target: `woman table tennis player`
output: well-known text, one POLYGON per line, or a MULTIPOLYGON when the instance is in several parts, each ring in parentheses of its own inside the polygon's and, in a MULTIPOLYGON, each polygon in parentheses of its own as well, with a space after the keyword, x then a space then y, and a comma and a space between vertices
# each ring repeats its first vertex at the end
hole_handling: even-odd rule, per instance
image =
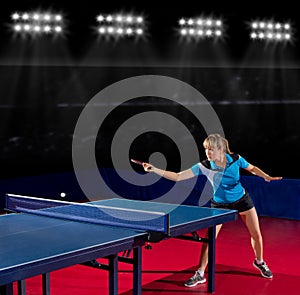
MULTIPOLYGON (((230 151, 228 141, 219 134, 211 134, 204 140, 203 144, 207 159, 195 165, 188 169, 178 173, 162 170, 148 163, 142 164, 145 171, 155 173, 165 178, 175 181, 179 181, 191 178, 201 174, 206 175, 208 170, 214 176, 208 178, 212 183, 214 191, 213 197, 211 201, 211 207, 218 208, 234 209, 238 211, 250 234, 251 238, 251 244, 254 251, 255 258, 253 262, 253 266, 258 269, 263 277, 270 279, 274 276, 263 258, 263 240, 261 232, 257 213, 250 195, 245 191, 240 182, 240 174, 239 169, 243 168, 255 175, 261 177, 268 182, 282 179, 282 177, 272 177, 267 174, 257 167, 249 163, 241 156, 230 151)), ((203 243, 198 270, 196 271, 194 275, 185 282, 185 286, 192 287, 207 281, 204 274, 208 261, 208 247, 207 243, 203 243)), ((222 226, 221 224, 216 226, 216 237, 222 226)))

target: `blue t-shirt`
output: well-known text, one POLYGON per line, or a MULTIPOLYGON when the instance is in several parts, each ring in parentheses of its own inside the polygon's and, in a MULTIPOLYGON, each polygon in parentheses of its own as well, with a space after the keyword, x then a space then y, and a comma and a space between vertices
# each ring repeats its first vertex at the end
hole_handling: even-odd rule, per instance
POLYGON ((238 159, 234 159, 230 154, 226 154, 227 162, 225 168, 217 166, 213 161, 210 161, 210 169, 206 168, 201 162, 191 167, 192 172, 195 176, 200 175, 206 175, 208 179, 212 184, 214 192, 213 198, 215 202, 222 203, 230 203, 234 202, 238 200, 245 194, 245 190, 242 186, 240 182, 240 175, 239 168, 246 168, 250 165, 244 158, 239 155, 236 155, 238 159))

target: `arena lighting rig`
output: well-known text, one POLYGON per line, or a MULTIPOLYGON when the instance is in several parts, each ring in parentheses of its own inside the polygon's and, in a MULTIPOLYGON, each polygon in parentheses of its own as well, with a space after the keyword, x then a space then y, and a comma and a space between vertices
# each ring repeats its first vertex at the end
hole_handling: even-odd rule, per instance
POLYGON ((213 38, 213 39, 222 37, 224 30, 223 23, 221 19, 217 19, 209 17, 201 17, 197 18, 182 18, 178 21, 179 27, 178 31, 181 36, 187 39, 191 39, 198 40, 209 38, 213 38))
MULTIPOLYGON (((108 40, 113 39, 133 38, 138 39, 144 37, 147 32, 147 24, 144 16, 127 13, 116 13, 114 14, 99 14, 96 18, 97 23, 96 28, 97 33, 100 38, 104 38, 108 40)), ((32 12, 14 12, 11 16, 12 23, 11 27, 15 34, 23 36, 29 35, 33 36, 52 35, 62 35, 66 25, 64 20, 62 14, 49 12, 34 11, 32 12)), ((177 32, 182 40, 193 40, 198 41, 206 39, 216 40, 224 37, 225 31, 224 22, 221 18, 217 18, 209 16, 200 16, 198 17, 183 17, 178 20, 177 32)), ((289 22, 280 22, 272 20, 257 20, 247 24, 251 30, 249 35, 252 40, 257 40, 276 43, 285 43, 290 42, 294 39, 292 27, 289 22)))
POLYGON ((253 40, 271 41, 274 42, 286 42, 291 40, 292 39, 292 35, 291 26, 289 23, 285 23, 275 22, 270 20, 268 21, 259 20, 251 22, 251 27, 250 38, 253 40))
POLYGON ((61 14, 54 14, 46 12, 45 13, 37 12, 15 12, 10 16, 13 22, 12 27, 14 32, 22 34, 38 35, 47 34, 61 34, 63 31, 64 23, 63 18, 61 14))
POLYGON ((140 15, 124 14, 109 14, 105 15, 101 14, 96 17, 98 25, 97 30, 100 36, 115 38, 128 37, 138 37, 144 35, 146 28, 144 17, 140 15))

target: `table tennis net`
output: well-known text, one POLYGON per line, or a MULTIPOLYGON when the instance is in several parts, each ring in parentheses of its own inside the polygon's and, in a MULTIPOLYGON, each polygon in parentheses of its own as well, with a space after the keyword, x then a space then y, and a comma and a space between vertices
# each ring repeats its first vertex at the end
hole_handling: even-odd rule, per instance
POLYGON ((88 203, 79 203, 53 200, 41 198, 30 197, 10 194, 6 194, 6 209, 10 211, 40 215, 68 220, 85 222, 113 226, 117 226, 141 230, 160 232, 168 234, 169 228, 169 215, 162 212, 156 212, 132 209, 127 209, 109 206, 95 205, 88 203))

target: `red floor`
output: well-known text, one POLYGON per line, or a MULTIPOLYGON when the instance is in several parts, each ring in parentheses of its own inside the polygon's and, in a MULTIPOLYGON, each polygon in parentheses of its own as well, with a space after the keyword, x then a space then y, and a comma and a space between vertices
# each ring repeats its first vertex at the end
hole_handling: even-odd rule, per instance
MULTIPOLYGON (((256 294, 263 295, 296 295, 300 294, 300 255, 299 251, 300 243, 300 222, 288 220, 261 217, 260 221, 264 240, 265 259, 274 275, 273 279, 266 279, 260 276, 257 270, 252 266, 253 254, 248 233, 241 220, 224 225, 217 242, 216 289, 214 294, 219 295, 223 294, 238 295, 256 294)), ((189 294, 207 294, 207 284, 199 285, 193 288, 187 288, 183 286, 184 281, 193 274, 198 261, 201 243, 190 242, 172 239, 153 244, 153 250, 143 250, 143 295, 162 294, 166 295, 189 294)), ((108 275, 106 271, 93 269, 82 266, 76 266, 51 273, 51 295, 86 295, 107 294, 108 275)), ((131 295, 132 282, 131 267, 120 263, 119 286, 119 294, 126 295, 131 295)), ((27 295, 41 294, 40 276, 27 280, 27 295)))

